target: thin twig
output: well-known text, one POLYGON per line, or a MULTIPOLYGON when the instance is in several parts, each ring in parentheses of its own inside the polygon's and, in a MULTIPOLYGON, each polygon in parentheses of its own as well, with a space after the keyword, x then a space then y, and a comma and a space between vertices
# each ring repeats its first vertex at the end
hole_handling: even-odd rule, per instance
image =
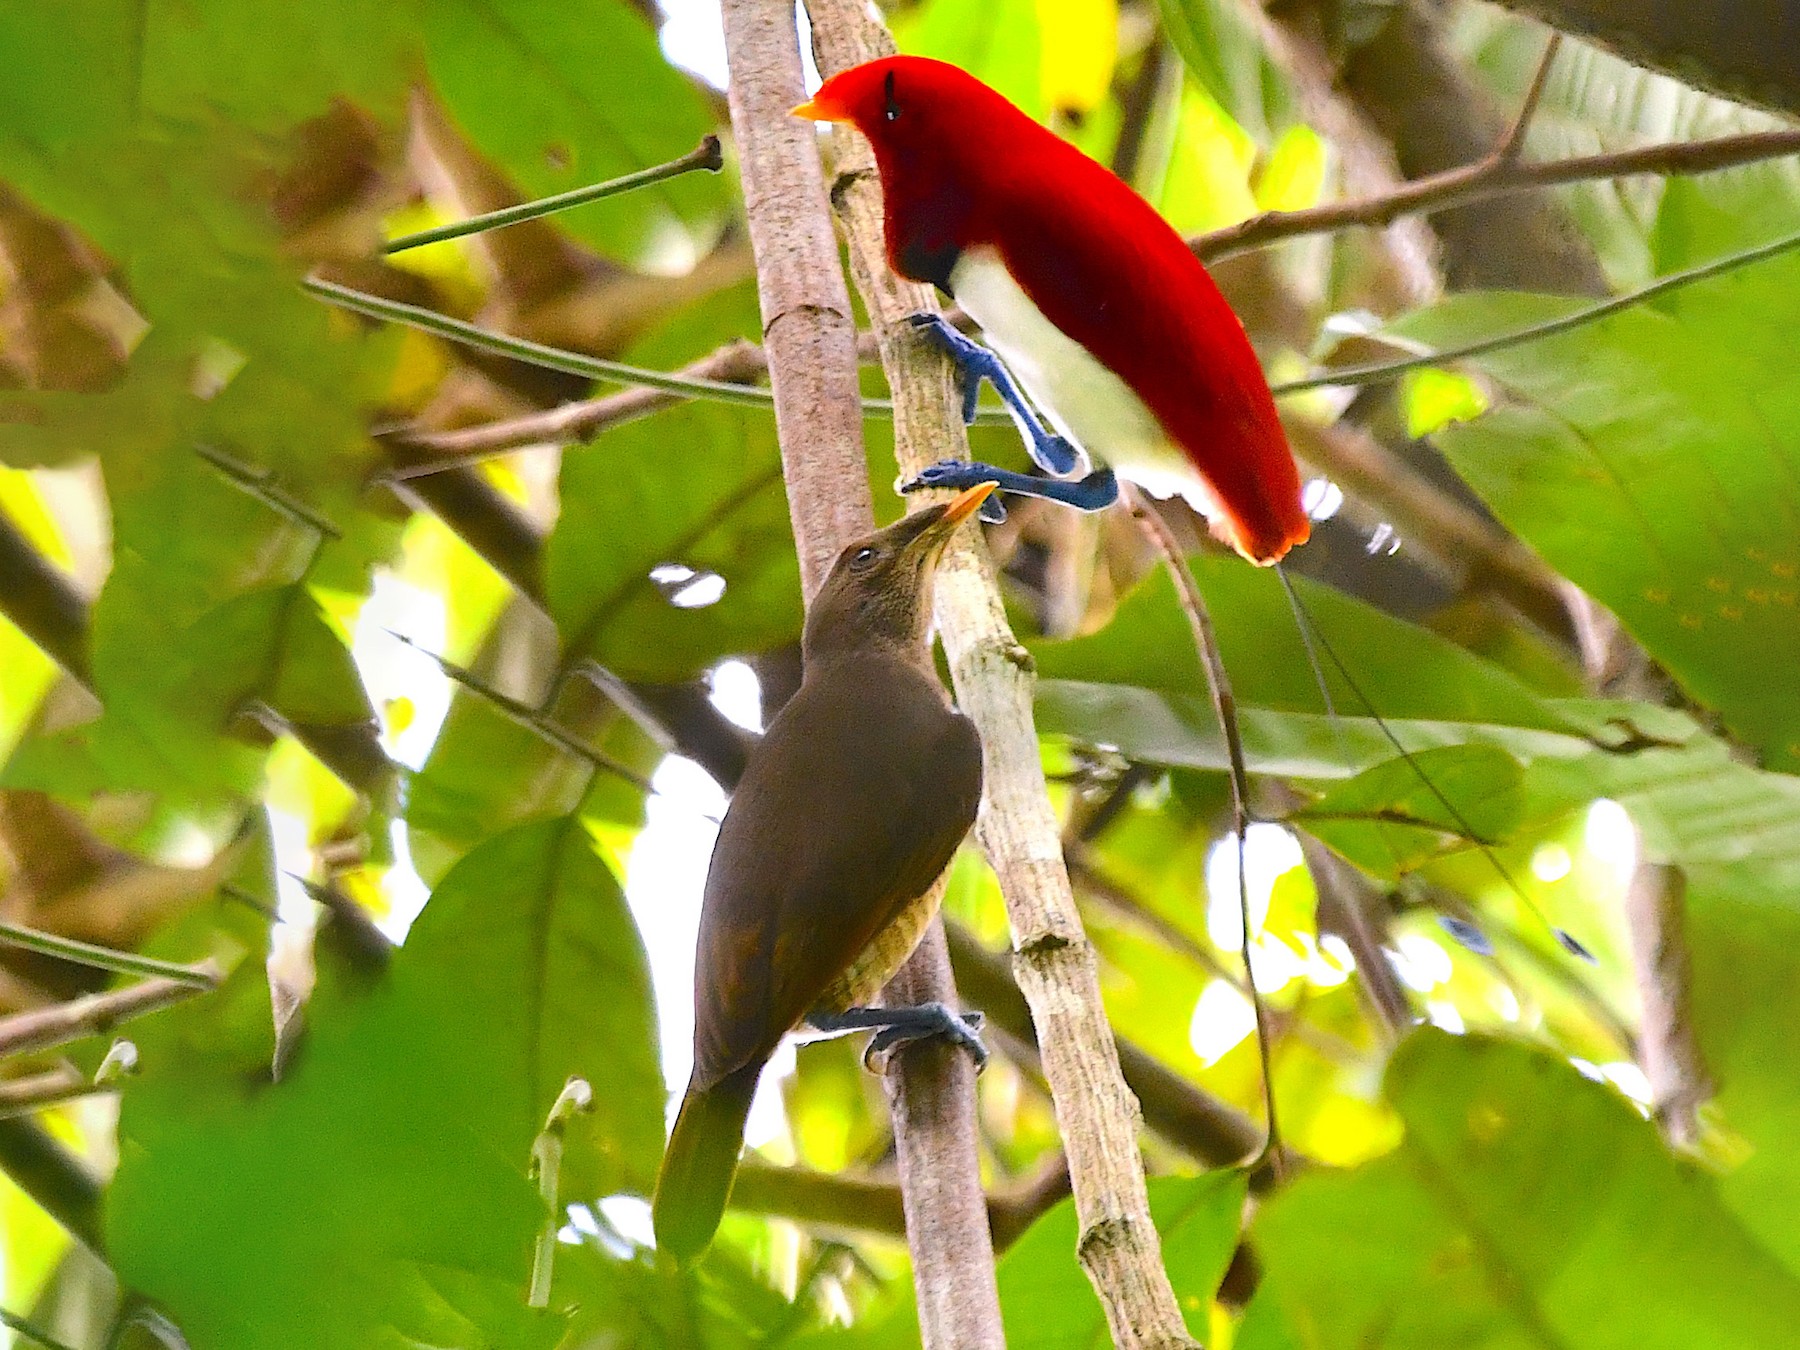
POLYGON ((1318 388, 1358 386, 1383 382, 1415 369, 1440 365, 1522 345, 1571 331, 1634 307, 1669 292, 1728 273, 1800 248, 1800 231, 1756 247, 1728 255, 1661 278, 1648 285, 1556 318, 1454 347, 1438 350, 1391 362, 1353 366, 1271 386, 1278 398, 1318 388))
POLYGON ((13 1331, 31 1342, 48 1350, 74 1350, 68 1344, 52 1337, 38 1328, 31 1322, 23 1317, 0 1308, 0 1322, 13 1331))
POLYGON ((220 977, 217 968, 209 961, 193 965, 165 961, 104 947, 0 921, 0 944, 9 944, 82 965, 118 973, 163 977, 173 982, 205 990, 216 987, 220 977))
POLYGON ((1437 211, 1499 195, 1576 183, 1645 175, 1692 176, 1800 153, 1800 130, 1781 129, 1696 141, 1664 143, 1546 162, 1527 163, 1491 157, 1415 180, 1377 196, 1286 212, 1264 212, 1189 240, 1191 249, 1206 262, 1292 238, 1356 227, 1383 227, 1406 215, 1437 211))
POLYGON ((104 1032, 130 1019, 154 1012, 210 991, 218 984, 218 971, 209 961, 180 979, 155 977, 127 987, 84 996, 44 1008, 17 1013, 0 1020, 0 1058, 40 1051, 104 1032))
POLYGON ((426 308, 397 301, 317 277, 303 279, 301 288, 319 299, 369 317, 404 324, 470 347, 547 369, 599 380, 663 390, 684 397, 703 397, 723 402, 768 409, 775 402, 771 390, 714 380, 689 378, 551 347, 456 319, 426 308))
POLYGON ((1551 32, 1514 120, 1491 153, 1491 159, 1500 164, 1508 164, 1518 159, 1524 147, 1525 138, 1540 102, 1562 41, 1561 32, 1551 32))
MULTIPOLYGON (((680 395, 666 390, 634 387, 601 397, 483 425, 437 432, 406 428, 387 433, 384 439, 430 457, 395 465, 385 476, 398 481, 432 474, 528 446, 569 443, 589 439, 602 432, 684 401, 680 395)), ((736 383, 748 381, 766 372, 766 361, 761 348, 737 338, 676 372, 682 378, 736 383)))
MULTIPOLYGON (((764 409, 780 406, 777 389, 648 369, 533 342, 450 317, 425 308, 392 300, 318 277, 303 279, 302 289, 320 299, 368 317, 403 324, 475 349, 551 370, 626 385, 663 391, 679 398, 695 398, 764 409)), ((864 417, 888 419, 894 417, 894 403, 888 399, 862 398, 859 403, 864 417)), ((998 407, 981 409, 977 419, 983 423, 1012 424, 1009 412, 998 407)), ((860 352, 860 341, 852 334, 853 350, 860 352)))
POLYGON ((341 539, 341 531, 332 521, 289 493, 278 484, 272 471, 247 464, 224 451, 203 443, 194 446, 196 454, 233 483, 281 515, 307 527, 327 539, 341 539))
POLYGON ((641 188, 697 170, 717 173, 724 165, 719 138, 707 134, 695 149, 672 161, 601 182, 397 238, 384 244, 379 252, 389 255, 434 243, 518 224, 641 188))
POLYGON ((1233 692, 1206 606, 1172 532, 1139 490, 1130 486, 1123 499, 1168 568, 1205 672, 1214 710, 1223 732, 1229 758, 1233 821, 1237 852, 1237 886, 1241 933, 1240 949, 1245 985, 1253 1008, 1261 1066, 1267 1131, 1264 1152, 1280 1178, 1283 1161, 1273 1073, 1271 1019, 1256 985, 1252 955, 1252 923, 1249 903, 1246 858, 1247 832, 1250 823, 1248 775, 1233 692))
POLYGON ((88 1097, 117 1091, 120 1085, 116 1082, 93 1082, 70 1070, 55 1070, 44 1073, 0 1082, 0 1119, 32 1115, 50 1108, 88 1097))
POLYGON ((510 720, 537 735, 547 743, 595 768, 611 774, 647 793, 655 792, 651 780, 608 755, 581 742, 557 725, 544 713, 499 691, 468 670, 397 631, 389 630, 389 636, 430 659, 447 678, 478 696, 510 720))

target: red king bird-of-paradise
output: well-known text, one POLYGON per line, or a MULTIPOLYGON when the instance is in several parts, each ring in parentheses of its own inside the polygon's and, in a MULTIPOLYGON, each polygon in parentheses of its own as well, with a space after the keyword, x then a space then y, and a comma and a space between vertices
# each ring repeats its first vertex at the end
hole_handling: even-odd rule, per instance
POLYGON ((965 372, 965 415, 972 416, 980 378, 990 379, 1017 419, 1045 479, 954 461, 934 465, 906 487, 959 488, 994 480, 1005 490, 1097 511, 1118 498, 1111 466, 1157 472, 1184 471, 1222 540, 1255 564, 1270 565, 1310 535, 1298 472, 1259 363, 1240 322, 1195 254, 1154 208, 1115 175, 962 70, 937 60, 899 55, 855 66, 829 79, 797 115, 856 126, 873 147, 885 199, 885 238, 890 264, 903 276, 940 286, 981 326, 992 352, 932 316, 920 316, 965 372), (1099 462, 1072 482, 1082 450, 1099 462), (1048 418, 1054 431, 1039 425, 1032 403, 1048 418))

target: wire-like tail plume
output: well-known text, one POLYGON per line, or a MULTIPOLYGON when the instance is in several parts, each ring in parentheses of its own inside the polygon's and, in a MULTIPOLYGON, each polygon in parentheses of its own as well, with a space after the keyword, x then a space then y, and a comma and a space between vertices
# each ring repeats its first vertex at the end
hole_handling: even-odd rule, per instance
MULTIPOLYGON (((1422 767, 1378 711, 1313 618, 1283 565, 1275 564, 1275 570, 1286 593, 1326 710, 1336 727, 1337 715, 1317 653, 1322 650, 1339 676, 1392 747, 1467 838, 1478 846, 1502 881, 1568 952, 1592 962, 1592 953, 1567 931, 1552 924, 1492 848, 1484 842, 1467 818, 1422 767)), ((1454 924, 1450 930, 1462 939, 1467 936, 1454 924)))
POLYGON ((658 1247, 684 1265, 696 1258, 710 1242, 722 1218, 742 1148, 745 1124, 762 1065, 754 1062, 705 1089, 689 1087, 676 1120, 658 1176, 653 1206, 653 1221, 658 1247))

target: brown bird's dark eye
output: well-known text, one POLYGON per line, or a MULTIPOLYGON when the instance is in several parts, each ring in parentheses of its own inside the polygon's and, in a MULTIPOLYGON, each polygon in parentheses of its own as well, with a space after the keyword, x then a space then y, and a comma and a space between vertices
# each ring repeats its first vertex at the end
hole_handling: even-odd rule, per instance
POLYGON ((902 113, 896 98, 896 77, 894 72, 890 70, 886 75, 884 83, 884 115, 886 120, 890 122, 897 120, 902 113))
POLYGON ((877 549, 871 546, 865 546, 857 551, 851 560, 853 566, 865 567, 874 561, 877 555, 877 549))

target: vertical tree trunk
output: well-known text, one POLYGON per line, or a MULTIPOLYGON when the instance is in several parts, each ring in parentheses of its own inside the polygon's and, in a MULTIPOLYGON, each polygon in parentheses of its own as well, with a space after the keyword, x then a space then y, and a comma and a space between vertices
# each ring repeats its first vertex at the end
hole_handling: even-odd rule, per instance
MULTIPOLYGON (((1100 995, 1096 957, 1075 909, 1057 822, 1047 795, 1033 716, 1031 664, 1006 623, 986 549, 975 542, 955 545, 940 568, 936 614, 960 704, 981 731, 985 766, 984 802, 976 833, 1000 881, 1012 929, 1018 982, 1030 1006, 1068 1160, 1080 1227, 1076 1254, 1101 1301, 1116 1347, 1193 1347, 1162 1263, 1159 1237, 1152 1223, 1137 1136, 1141 1121, 1137 1102, 1125 1084, 1100 995)), ((895 277, 885 259, 879 184, 867 143, 845 128, 833 130, 837 172, 832 194, 849 242, 852 271, 872 321, 895 404, 896 449, 902 473, 916 472, 935 460, 969 453, 948 362, 904 322, 909 314, 937 306, 927 288, 895 277)), ((892 40, 867 7, 856 0, 810 0, 809 9, 819 67, 827 74, 893 52, 892 40)))
MULTIPOLYGON (((815 130, 789 113, 804 97, 795 13, 791 0, 725 0, 732 122, 739 150, 790 511, 809 601, 844 543, 873 527, 863 447, 853 320, 825 195, 815 130)), ((891 1055, 887 1073, 923 1343, 926 1350, 1003 1350, 1004 1341, 977 1147, 973 1064, 962 1052, 927 1042, 891 1055)), ((956 1001, 940 920, 934 919, 922 943, 888 990, 889 1003, 956 1001)))

